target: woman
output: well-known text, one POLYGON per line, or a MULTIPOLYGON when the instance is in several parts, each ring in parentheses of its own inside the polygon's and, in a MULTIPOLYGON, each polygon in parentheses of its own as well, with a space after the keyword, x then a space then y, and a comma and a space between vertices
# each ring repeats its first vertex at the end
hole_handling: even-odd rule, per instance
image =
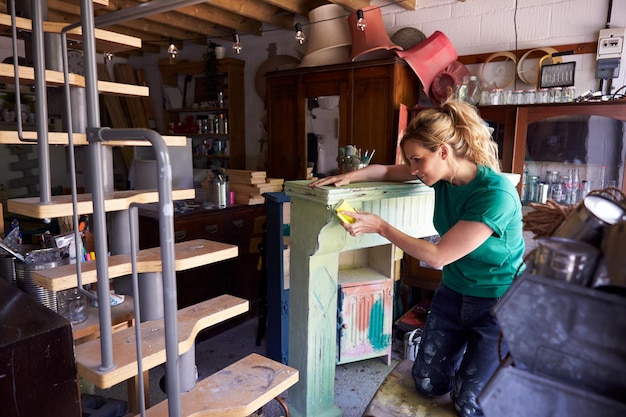
POLYGON ((513 184, 498 172, 497 144, 491 139, 490 132, 474 107, 457 101, 447 101, 439 108, 425 109, 410 123, 400 143, 405 165, 372 165, 360 170, 321 179, 310 184, 314 187, 333 184, 337 186, 366 181, 403 181, 417 178, 435 191, 434 225, 442 239, 436 244, 407 235, 374 214, 345 212, 357 221, 343 226, 353 236, 365 233, 378 233, 413 257, 421 260, 434 267, 443 267, 442 283, 433 298, 412 372, 418 391, 429 396, 443 395, 449 392, 459 415, 465 417, 483 416, 477 400, 480 392, 499 365, 498 344, 499 327, 490 310, 509 288, 522 261, 524 249, 520 198, 513 184))

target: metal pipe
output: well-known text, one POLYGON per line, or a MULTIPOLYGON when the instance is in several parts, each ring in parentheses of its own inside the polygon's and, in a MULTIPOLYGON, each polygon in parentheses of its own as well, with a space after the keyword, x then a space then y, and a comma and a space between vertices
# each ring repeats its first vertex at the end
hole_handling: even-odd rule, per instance
MULTIPOLYGON (((35 108, 35 112, 38 117, 36 119, 39 177, 39 191, 41 203, 51 203, 51 182, 48 134, 48 115, 46 88, 44 44, 43 27, 43 3, 37 0, 32 0, 32 9, 33 13, 32 24, 33 48, 34 83, 36 96, 35 108)), ((19 90, 15 94, 17 95, 21 94, 19 90)), ((15 110, 21 112, 21 108, 15 110)))
MULTIPOLYGON (((100 366, 101 370, 112 370, 115 366, 113 358, 111 310, 109 292, 108 257, 106 217, 104 206, 105 197, 104 190, 104 177, 102 173, 104 168, 102 143, 97 141, 89 143, 88 155, 91 177, 90 175, 93 210, 92 222, 94 229, 94 243, 96 254, 97 285, 100 326, 100 341, 102 362, 100 366)), ((93 4, 91 0, 81 0, 81 19, 83 38, 83 47, 85 63, 85 81, 87 116, 88 129, 100 126, 96 63, 95 32, 93 21, 93 4)))
POLYGON ((132 279, 133 297, 135 317, 135 328, 138 374, 138 386, 140 410, 140 416, 145 417, 145 398, 144 387, 145 385, 143 372, 143 356, 141 342, 141 314, 137 267, 137 246, 138 226, 138 209, 136 204, 131 204, 128 211, 129 217, 129 227, 131 239, 131 246, 130 251, 132 263, 132 279))
POLYGON ((35 139, 26 139, 23 135, 23 124, 21 112, 21 91, 19 73, 19 56, 17 48, 17 38, 16 15, 16 7, 15 0, 11 0, 7 5, 10 9, 11 21, 12 47, 15 91, 16 107, 16 112, 17 130, 18 140, 24 142, 29 142, 33 143, 38 141, 35 139))
POLYGON ((206 2, 206 0, 154 0, 140 4, 136 6, 115 11, 95 18, 95 25, 100 28, 120 23, 174 10, 183 7, 206 2))
POLYGON ((173 224, 174 214, 172 195, 172 175, 168 149, 161 135, 151 129, 116 129, 100 128, 87 130, 89 141, 124 139, 129 140, 149 140, 154 148, 157 165, 159 203, 158 201, 160 242, 162 265, 164 301, 164 314, 166 349, 168 410, 170 417, 180 417, 180 394, 181 390, 179 366, 178 341, 177 304, 176 275, 175 276, 174 230, 173 224))

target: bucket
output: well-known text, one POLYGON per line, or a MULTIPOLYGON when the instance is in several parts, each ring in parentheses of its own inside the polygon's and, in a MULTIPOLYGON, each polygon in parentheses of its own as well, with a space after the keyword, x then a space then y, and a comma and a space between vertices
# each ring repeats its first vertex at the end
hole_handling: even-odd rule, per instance
POLYGON ((15 271, 15 257, 11 255, 7 254, 0 254, 0 278, 7 280, 10 284, 14 285, 16 284, 15 271))
POLYGON ((597 260, 599 253, 599 249, 587 243, 570 239, 553 237, 540 238, 535 253, 533 267, 533 274, 562 281, 576 284, 586 286, 590 283, 594 273, 597 260))
POLYGON ((603 257, 601 261, 603 267, 598 269, 591 285, 594 288, 600 289, 609 292, 626 295, 626 258, 624 255, 624 245, 626 242, 626 221, 621 221, 607 228, 603 239, 602 246, 603 257))
POLYGON ((585 197, 575 210, 564 221, 554 233, 553 236, 577 240, 588 243, 599 248, 601 244, 603 235, 603 227, 617 223, 623 219, 626 214, 624 207, 612 200, 599 195, 590 195, 585 197))
POLYGON ((31 263, 15 262, 16 282, 18 288, 32 296, 43 305, 56 312, 58 311, 57 306, 57 293, 42 287, 34 283, 33 276, 33 272, 35 271, 53 268, 64 265, 69 264, 70 261, 68 257, 60 259, 61 260, 39 263, 31 263))

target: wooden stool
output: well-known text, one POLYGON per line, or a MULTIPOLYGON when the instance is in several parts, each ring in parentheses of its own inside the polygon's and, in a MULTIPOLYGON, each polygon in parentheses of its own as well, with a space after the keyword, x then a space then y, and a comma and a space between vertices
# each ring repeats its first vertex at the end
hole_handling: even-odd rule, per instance
POLYGON ((392 371, 386 378, 376 392, 365 411, 362 417, 458 417, 449 395, 434 398, 426 397, 416 391, 411 372, 414 361, 406 359, 398 363, 392 371))

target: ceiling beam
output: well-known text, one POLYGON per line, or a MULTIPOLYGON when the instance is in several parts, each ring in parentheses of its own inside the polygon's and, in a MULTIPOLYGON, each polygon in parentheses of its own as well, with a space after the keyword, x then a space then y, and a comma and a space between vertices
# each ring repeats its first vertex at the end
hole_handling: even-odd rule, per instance
POLYGON ((356 10, 361 9, 370 5, 370 1, 368 0, 329 0, 330 3, 333 3, 341 6, 345 9, 352 11, 356 10))
POLYGON ((307 16, 309 12, 313 9, 329 3, 325 0, 265 0, 265 2, 272 5, 298 15, 307 16))
POLYGON ((289 14, 274 6, 257 0, 241 0, 237 1, 227 0, 208 0, 207 3, 215 6, 244 16, 249 18, 267 23, 277 27, 292 30, 295 24, 293 15, 289 14))
MULTIPOLYGON (((225 34, 224 30, 208 22, 173 11, 168 12, 151 15, 146 16, 142 19, 128 21, 134 24, 138 22, 147 21, 162 25, 166 27, 172 27, 183 28, 188 31, 195 32, 204 36, 219 36, 225 34)), ((134 0, 110 0, 110 6, 115 10, 129 9, 141 4, 143 4, 134 0)), ((165 27, 161 33, 168 33, 165 27)), ((98 18, 101 16, 106 16, 106 14, 98 14, 98 18)), ((116 22, 115 24, 120 24, 116 22)))
POLYGON ((262 28, 262 23, 256 20, 247 18, 235 13, 207 4, 198 4, 200 5, 189 6, 178 9, 176 12, 221 26, 232 29, 236 31, 260 35, 262 28))

